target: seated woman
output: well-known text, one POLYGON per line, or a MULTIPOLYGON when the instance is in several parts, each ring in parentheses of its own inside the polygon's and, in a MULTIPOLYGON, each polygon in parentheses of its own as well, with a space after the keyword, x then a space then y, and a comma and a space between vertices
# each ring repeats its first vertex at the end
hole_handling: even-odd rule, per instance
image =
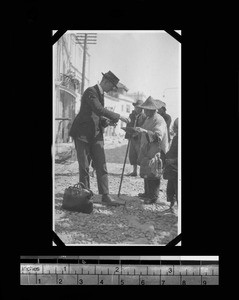
MULTIPOLYGON (((147 118, 144 123, 141 127, 136 127, 136 129, 140 134, 140 148, 138 160, 138 164, 143 170, 143 162, 148 161, 150 164, 150 160, 154 159, 155 162, 157 162, 157 157, 160 157, 161 150, 165 155, 168 149, 168 141, 167 126, 165 121, 162 116, 156 113, 158 108, 153 98, 150 96, 140 107, 144 109, 144 112, 147 118)), ((140 171, 141 175, 144 179, 144 193, 139 195, 140 197, 145 199, 144 202, 146 204, 151 204, 156 202, 158 198, 159 194, 160 184, 160 180, 161 174, 152 168, 150 175, 142 173, 142 170, 140 171)), ((156 165, 154 162, 154 166, 156 165)))

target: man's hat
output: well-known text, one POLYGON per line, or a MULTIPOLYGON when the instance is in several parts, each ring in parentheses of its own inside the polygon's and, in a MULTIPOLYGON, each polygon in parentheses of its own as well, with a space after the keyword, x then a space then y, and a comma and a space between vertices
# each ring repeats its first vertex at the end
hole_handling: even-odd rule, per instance
POLYGON ((142 100, 137 100, 136 102, 132 104, 133 106, 138 107, 144 103, 144 101, 142 100))
POLYGON ((113 83, 113 84, 117 89, 117 85, 119 82, 119 78, 118 78, 110 71, 108 71, 108 72, 104 74, 103 72, 102 74, 103 76, 112 83, 113 83))
POLYGON ((159 110, 161 107, 166 107, 166 105, 163 101, 156 99, 154 100, 159 110))
POLYGON ((151 110, 158 110, 158 108, 156 103, 154 99, 153 99, 150 95, 143 104, 139 106, 141 108, 151 110))

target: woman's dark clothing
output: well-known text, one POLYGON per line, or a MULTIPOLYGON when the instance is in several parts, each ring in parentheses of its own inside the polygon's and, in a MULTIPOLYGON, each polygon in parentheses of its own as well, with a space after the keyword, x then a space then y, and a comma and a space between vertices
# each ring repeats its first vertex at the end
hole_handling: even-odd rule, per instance
POLYGON ((164 176, 163 174, 164 179, 168 179, 166 192, 167 194, 167 201, 173 203, 176 201, 174 200, 178 201, 178 135, 176 134, 173 138, 171 146, 165 157, 166 161, 164 170, 164 176), (166 160, 170 159, 170 163, 166 160))

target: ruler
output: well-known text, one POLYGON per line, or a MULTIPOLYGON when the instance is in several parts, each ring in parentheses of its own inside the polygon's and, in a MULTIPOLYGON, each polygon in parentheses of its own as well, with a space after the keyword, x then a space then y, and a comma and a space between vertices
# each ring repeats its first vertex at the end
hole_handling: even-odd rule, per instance
POLYGON ((84 257, 80 256, 42 256, 40 257, 22 257, 20 264, 20 280, 21 285, 219 285, 219 264, 218 257, 191 257, 187 256, 183 257, 176 257, 172 256, 168 257, 143 256, 138 257, 130 256, 125 257, 103 256, 99 257, 87 256, 84 257))

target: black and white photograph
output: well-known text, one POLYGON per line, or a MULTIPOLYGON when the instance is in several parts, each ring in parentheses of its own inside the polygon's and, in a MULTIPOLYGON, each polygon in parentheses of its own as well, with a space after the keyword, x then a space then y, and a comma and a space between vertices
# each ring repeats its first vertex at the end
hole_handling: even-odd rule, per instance
MULTIPOLYGON (((164 30, 133 31, 105 30, 67 30, 55 43, 52 50, 53 62, 53 103, 52 146, 53 200, 53 230, 65 245, 89 246, 94 245, 135 246, 164 246, 181 234, 181 74, 181 43, 164 30)), ((181 30, 176 30, 177 34, 181 36, 181 30)))
MULTIPOLYGON (((31 1, 16 3, 10 12, 12 30, 6 32, 11 42, 7 46, 9 76, 5 76, 10 85, 5 102, 11 105, 1 114, 8 119, 2 129, 8 135, 2 142, 8 174, 4 172, 3 177, 10 186, 2 185, 3 219, 3 247, 1 299, 41 299, 48 297, 67 299, 76 290, 71 286, 88 286, 90 296, 97 285, 153 285, 158 286, 167 285, 216 285, 223 288, 228 282, 231 289, 233 282, 231 269, 237 235, 234 234, 237 210, 235 208, 237 171, 235 160, 238 156, 234 121, 238 115, 238 51, 236 18, 227 7, 218 5, 216 11, 200 5, 194 10, 180 10, 172 6, 165 9, 161 3, 139 0, 125 3, 81 2, 63 6, 58 3, 31 1)), ((77 287, 77 298, 82 292, 77 287)))

